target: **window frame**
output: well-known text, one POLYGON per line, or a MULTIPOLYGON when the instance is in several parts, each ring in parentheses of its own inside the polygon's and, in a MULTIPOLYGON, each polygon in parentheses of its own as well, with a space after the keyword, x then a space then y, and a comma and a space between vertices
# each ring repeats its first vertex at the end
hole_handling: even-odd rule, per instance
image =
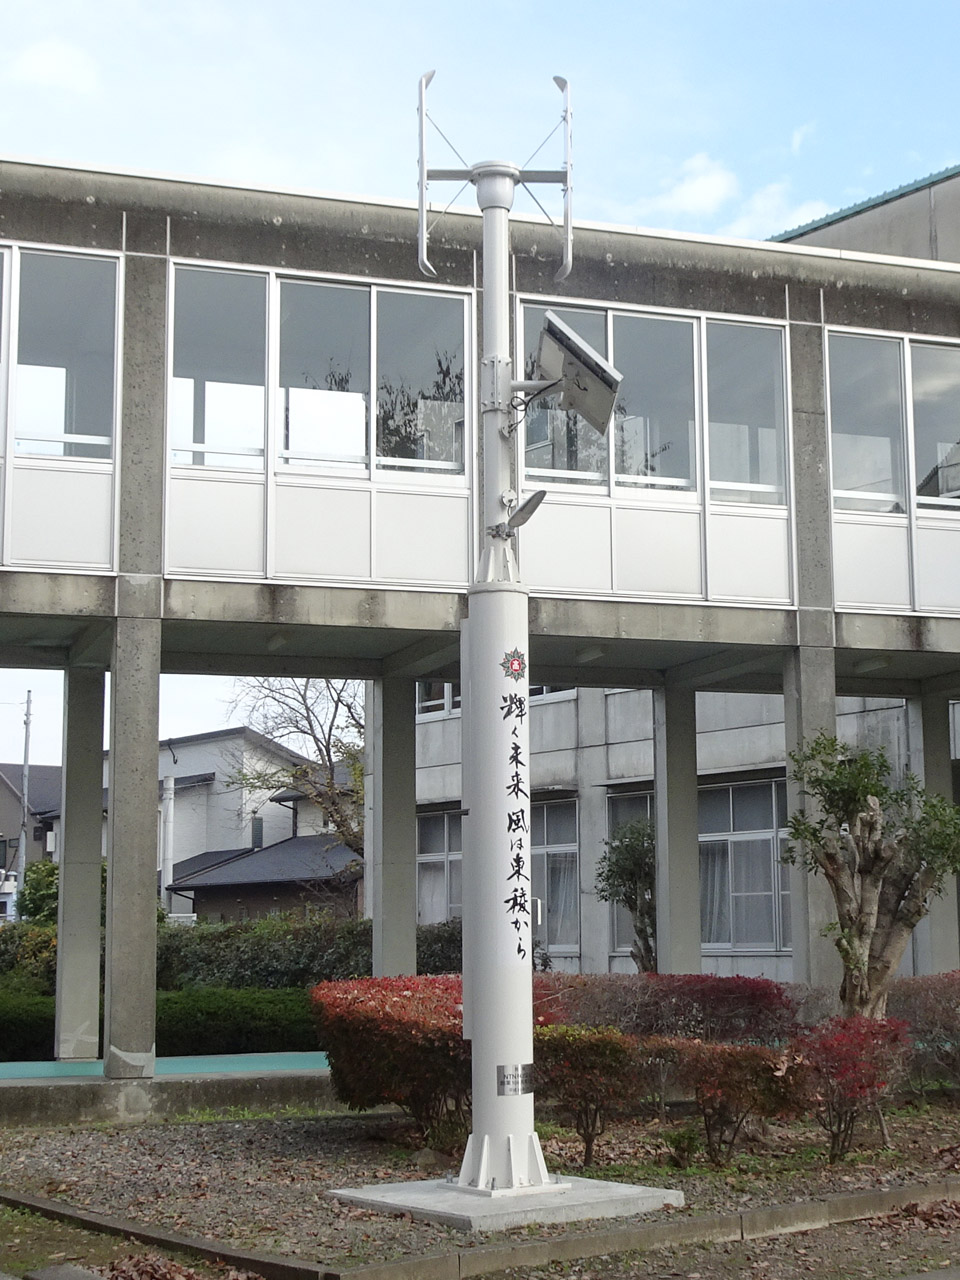
POLYGON ((758 514, 791 512, 793 506, 792 413, 789 326, 785 319, 620 303, 612 306, 609 299, 551 299, 519 292, 516 297, 515 331, 523 342, 526 307, 557 308, 605 313, 605 347, 608 357, 616 367, 617 357, 614 342, 614 318, 622 315, 689 323, 693 328, 695 435, 694 447, 695 481, 693 488, 672 488, 670 478, 632 477, 616 471, 616 422, 612 423, 606 435, 607 454, 606 473, 597 481, 593 473, 582 473, 589 478, 578 480, 579 472, 565 471, 552 478, 546 469, 526 467, 526 423, 522 425, 520 450, 524 489, 542 488, 569 496, 575 493, 577 502, 615 503, 723 513, 733 511, 758 514), (783 489, 781 499, 769 503, 739 500, 719 496, 723 487, 744 492, 756 488, 751 482, 712 484, 710 473, 707 388, 708 372, 708 325, 717 323, 770 330, 779 334, 783 423, 782 427, 783 489))
POLYGON ((473 390, 474 386, 476 289, 426 283, 411 285, 380 277, 367 278, 323 272, 299 271, 265 265, 227 263, 218 260, 170 258, 168 264, 166 383, 168 394, 173 380, 174 316, 177 272, 184 270, 210 271, 261 277, 266 281, 265 422, 262 466, 258 468, 206 465, 174 460, 169 415, 165 414, 165 448, 168 474, 261 483, 265 479, 296 485, 324 483, 400 488, 423 487, 461 492, 471 488, 476 427, 473 390), (366 413, 366 457, 362 463, 333 459, 284 459, 280 371, 280 294, 284 282, 324 285, 362 290, 368 294, 369 378, 366 413), (458 470, 420 465, 421 460, 381 459, 376 450, 377 295, 381 293, 448 298, 460 304, 463 317, 463 370, 465 394, 462 438, 463 466, 458 470))
POLYGON ((541 900, 541 923, 531 922, 532 935, 537 941, 541 950, 545 950, 552 957, 578 958, 581 950, 581 901, 582 895, 580 883, 580 808, 578 797, 565 797, 557 800, 531 798, 530 828, 531 896, 536 897, 533 893, 533 861, 540 855, 543 859, 543 874, 544 896, 541 900), (549 937, 550 904, 549 897, 549 860, 560 856, 567 857, 572 853, 574 857, 576 888, 576 941, 551 943, 549 937), (562 805, 572 806, 576 839, 572 842, 547 842, 547 809, 562 805), (534 843, 535 812, 538 808, 543 810, 544 844, 534 843))
POLYGON ((960 488, 954 497, 922 497, 917 493, 918 475, 917 467, 913 357, 916 348, 940 348, 960 352, 960 338, 848 326, 825 326, 825 381, 832 515, 846 522, 879 522, 916 528, 918 520, 960 519, 960 488), (868 508, 850 508, 837 505, 836 496, 851 496, 851 491, 837 490, 834 472, 834 419, 831 386, 833 372, 830 354, 830 339, 836 335, 897 343, 901 384, 901 404, 899 446, 901 452, 904 488, 903 509, 899 511, 868 508))
MULTIPOLYGON (((701 831, 698 819, 698 845, 722 843, 726 845, 727 912, 730 926, 730 939, 729 943, 704 941, 701 931, 701 950, 704 956, 731 955, 791 955, 792 947, 788 941, 790 921, 790 894, 783 887, 783 854, 787 838, 787 829, 777 825, 780 814, 779 789, 786 786, 784 778, 762 778, 698 786, 698 805, 700 795, 707 792, 728 792, 728 830, 701 831), (768 840, 770 845, 770 891, 761 895, 771 899, 773 945, 738 941, 735 934, 734 898, 752 895, 734 889, 733 861, 733 845, 758 840, 768 840), (769 786, 771 806, 771 827, 734 830, 733 793, 737 788, 769 786)), ((701 930, 703 925, 701 898, 701 930)))
POLYGON ((90 250, 76 246, 22 241, 0 243, 0 256, 3 260, 2 293, 0 300, 0 411, 3 423, 0 441, 3 456, 12 464, 38 468, 85 470, 96 472, 112 471, 118 464, 121 446, 122 398, 123 300, 125 289, 125 257, 120 251, 90 250), (21 436, 16 432, 15 411, 18 373, 21 288, 21 262, 24 254, 55 258, 112 263, 114 271, 113 294, 113 348, 111 365, 112 407, 109 436, 73 436, 73 443, 88 443, 109 450, 106 457, 92 457, 16 448, 19 440, 66 444, 72 440, 68 434, 45 436, 21 436))

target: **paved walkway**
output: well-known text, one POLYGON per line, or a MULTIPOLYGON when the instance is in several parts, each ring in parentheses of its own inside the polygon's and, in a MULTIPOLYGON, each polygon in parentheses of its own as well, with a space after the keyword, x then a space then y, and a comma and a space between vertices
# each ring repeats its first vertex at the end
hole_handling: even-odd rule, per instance
MULTIPOLYGON (((326 1054, 315 1052, 303 1052, 209 1055, 157 1058, 156 1063, 156 1076, 179 1076, 221 1074, 243 1074, 256 1075, 272 1072, 296 1072, 328 1069, 326 1054)), ((103 1061, 79 1061, 0 1062, 0 1080, 21 1080, 26 1081, 56 1079, 103 1078, 103 1061)))

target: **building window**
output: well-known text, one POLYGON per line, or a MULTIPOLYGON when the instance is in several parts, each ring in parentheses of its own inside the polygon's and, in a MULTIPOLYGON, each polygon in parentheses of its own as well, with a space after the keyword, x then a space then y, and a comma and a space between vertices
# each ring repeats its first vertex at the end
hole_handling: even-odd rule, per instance
POLYGON ((174 272, 173 366, 168 413, 173 464, 263 471, 267 439, 280 471, 323 469, 351 473, 369 471, 372 455, 380 469, 457 476, 464 475, 466 301, 463 297, 183 265, 174 272))
MULTIPOLYGON (((612 840, 620 828, 633 822, 651 820, 653 812, 653 796, 649 793, 608 794, 607 807, 608 836, 612 840)), ((627 909, 619 904, 611 904, 613 950, 629 952, 634 942, 633 922, 627 909)))
POLYGON ((960 348, 911 343, 911 363, 916 490, 919 504, 924 506, 955 505, 960 495, 960 348))
POLYGON ((462 824, 459 811, 418 815, 417 893, 418 909, 418 924, 430 924, 460 917, 462 913, 462 824))
POLYGON ((464 312, 461 299, 380 291, 377 296, 377 448, 380 465, 462 473, 464 468, 464 312))
POLYGON ((613 320, 613 337, 617 366, 624 376, 614 413, 616 474, 618 483, 644 485, 653 488, 697 492, 696 333, 693 322, 635 315, 616 315, 613 320))
POLYGON ((279 412, 282 416, 278 458, 281 465, 311 466, 332 463, 365 465, 367 461, 368 418, 370 381, 370 295, 368 290, 308 281, 283 280, 280 285, 279 412))
POLYGON ((447 714, 460 708, 461 704, 460 684, 435 680, 417 681, 417 714, 421 716, 431 714, 447 714))
MULTIPOLYGON (((538 398, 528 407, 525 417, 525 461, 528 477, 532 480, 565 483, 571 482, 599 484, 607 480, 607 441, 578 414, 559 408, 560 395, 554 394, 538 398)), ((600 354, 606 353, 605 313, 576 309, 554 308, 555 313, 600 354)), ((527 306, 523 310, 524 360, 525 376, 533 377, 545 307, 527 306)))
POLYGON ((115 411, 117 264, 112 260, 23 251, 21 255, 16 368, 13 399, 14 444, 18 453, 89 459, 111 458, 115 411))
MULTIPOLYGON (((567 308, 556 312, 595 349, 612 361, 623 377, 614 411, 612 429, 604 438, 577 415, 560 410, 558 395, 542 397, 529 406, 524 417, 526 470, 529 484, 572 483, 606 485, 609 475, 620 492, 695 499, 700 491, 701 453, 706 449, 710 496, 713 502, 785 506, 787 495, 785 336, 781 327, 706 319, 702 316, 661 315, 567 308)), ((526 375, 532 377, 545 308, 534 304, 523 306, 526 375)))
POLYGON ((707 950, 756 951, 782 951, 790 949, 789 917, 789 868, 782 863, 786 816, 786 785, 783 780, 699 789, 701 940, 707 950))
POLYGON ((784 505, 786 498, 784 373, 782 331, 776 328, 720 322, 707 322, 708 422, 711 497, 716 501, 784 505))
POLYGON ((562 953, 576 953, 579 949, 579 880, 576 800, 531 804, 531 849, 532 857, 531 894, 542 903, 540 924, 533 924, 533 936, 546 948, 562 953))
POLYGON ((233 272, 179 268, 175 275, 173 374, 168 413, 173 462, 227 468, 262 469, 264 452, 266 364, 266 277, 233 272))
POLYGON ((905 509, 903 453, 904 411, 902 344, 899 340, 835 333, 829 335, 829 386, 834 502, 842 510, 902 513, 905 509))

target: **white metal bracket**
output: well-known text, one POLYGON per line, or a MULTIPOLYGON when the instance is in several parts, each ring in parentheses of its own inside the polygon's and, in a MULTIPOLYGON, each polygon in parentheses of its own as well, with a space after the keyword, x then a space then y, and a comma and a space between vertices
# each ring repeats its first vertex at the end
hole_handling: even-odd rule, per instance
MULTIPOLYGON (((553 76, 554 81, 564 97, 561 118, 564 129, 564 163, 562 169, 520 169, 518 181, 526 186, 533 184, 560 184, 563 189, 563 248, 561 264, 553 279, 558 282, 566 279, 572 269, 573 255, 572 194, 572 119, 569 84, 563 77, 553 76)), ((430 169, 427 164, 426 147, 426 125, 427 121, 426 92, 436 73, 432 70, 421 76, 419 83, 418 115, 419 127, 418 229, 418 261, 421 272, 432 279, 438 275, 429 258, 429 228, 427 218, 427 195, 430 180, 443 181, 473 182, 476 178, 472 168, 430 169)))

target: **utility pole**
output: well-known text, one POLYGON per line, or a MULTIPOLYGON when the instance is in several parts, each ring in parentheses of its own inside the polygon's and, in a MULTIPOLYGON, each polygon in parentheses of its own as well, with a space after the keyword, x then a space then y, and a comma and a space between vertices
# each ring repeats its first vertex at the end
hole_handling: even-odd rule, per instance
MULTIPOLYGON (((16 879, 18 895, 23 892, 26 862, 27 830, 30 816, 29 805, 29 773, 32 691, 28 690, 26 697, 24 744, 21 789, 21 818, 16 865, 16 879)), ((18 909, 16 913, 19 919, 18 909)))

